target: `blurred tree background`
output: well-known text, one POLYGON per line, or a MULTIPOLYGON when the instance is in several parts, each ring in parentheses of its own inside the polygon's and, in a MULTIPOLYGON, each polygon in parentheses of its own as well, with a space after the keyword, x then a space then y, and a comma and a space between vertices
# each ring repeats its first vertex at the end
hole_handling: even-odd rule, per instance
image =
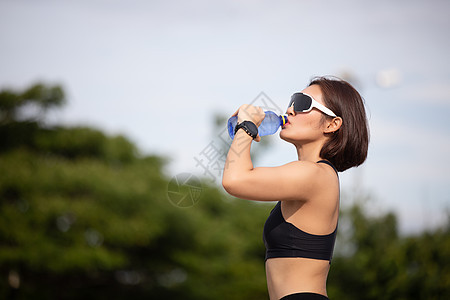
MULTIPOLYGON (((263 224, 273 205, 244 201, 228 196, 215 186, 202 181, 202 192, 196 206, 181 209, 168 202, 168 185, 170 180, 164 173, 165 158, 143 154, 124 136, 109 136, 94 128, 47 125, 45 121, 46 111, 65 105, 65 96, 62 87, 36 84, 23 91, 3 90, 0 95, 0 299, 123 299, 128 296, 137 299, 268 299, 264 271, 264 247, 262 241, 263 224)), ((444 227, 412 236, 399 236, 395 214, 390 213, 374 216, 366 212, 363 201, 355 201, 353 205, 342 210, 338 242, 329 277, 328 288, 330 299, 450 299, 450 222, 444 227)))

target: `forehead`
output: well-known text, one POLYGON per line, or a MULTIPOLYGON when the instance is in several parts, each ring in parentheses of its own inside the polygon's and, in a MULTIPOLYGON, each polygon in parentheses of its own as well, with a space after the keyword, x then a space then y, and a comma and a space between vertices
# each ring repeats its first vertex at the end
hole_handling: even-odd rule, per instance
POLYGON ((312 85, 302 90, 302 92, 310 95, 318 102, 322 104, 324 104, 322 97, 322 92, 319 85, 312 85))

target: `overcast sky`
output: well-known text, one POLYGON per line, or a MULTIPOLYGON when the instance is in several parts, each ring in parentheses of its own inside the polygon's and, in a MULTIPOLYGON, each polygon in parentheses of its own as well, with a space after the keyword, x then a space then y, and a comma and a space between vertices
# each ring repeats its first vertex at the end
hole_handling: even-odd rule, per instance
MULTIPOLYGON (((219 139, 211 124, 215 113, 230 115, 242 104, 261 99, 261 93, 282 109, 286 107, 291 94, 304 88, 314 75, 336 75, 351 78, 365 99, 371 125, 371 141, 368 159, 365 166, 341 174, 343 194, 349 194, 356 187, 370 194, 372 201, 370 205, 375 213, 393 209, 400 217, 400 227, 403 232, 413 232, 441 224, 450 208, 450 117, 450 1, 391 0, 369 1, 356 0, 274 1, 233 1, 65 0, 0 0, 0 88, 24 88, 37 81, 63 85, 67 93, 68 105, 51 116, 53 122, 94 126, 113 134, 125 134, 144 152, 167 156, 172 159, 166 171, 172 175, 184 172, 204 175, 196 160, 219 139)), ((279 139, 277 135, 271 138, 273 146, 258 161, 258 165, 279 165, 296 159, 295 149, 279 139)))

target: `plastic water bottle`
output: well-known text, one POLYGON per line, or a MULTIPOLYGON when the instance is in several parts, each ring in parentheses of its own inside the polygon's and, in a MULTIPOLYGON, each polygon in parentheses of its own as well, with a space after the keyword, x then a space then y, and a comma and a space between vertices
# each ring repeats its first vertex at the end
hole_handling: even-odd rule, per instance
MULTIPOLYGON (((287 123, 287 115, 282 115, 280 116, 275 113, 271 111, 265 111, 265 117, 260 125, 258 129, 259 136, 271 135, 277 132, 278 128, 283 125, 287 123)), ((230 118, 229 117, 227 125, 229 135, 233 140, 234 136, 234 132, 237 122, 237 116, 234 116, 230 118)))

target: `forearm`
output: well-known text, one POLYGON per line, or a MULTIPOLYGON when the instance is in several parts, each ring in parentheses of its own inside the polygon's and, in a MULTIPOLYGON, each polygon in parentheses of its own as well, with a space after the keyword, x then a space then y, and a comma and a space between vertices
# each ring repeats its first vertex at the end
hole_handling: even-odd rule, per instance
POLYGON ((229 150, 226 160, 223 173, 223 178, 222 183, 226 189, 235 182, 238 181, 240 176, 244 176, 247 172, 251 172, 253 169, 253 164, 251 160, 250 151, 252 139, 243 129, 237 131, 229 150))

